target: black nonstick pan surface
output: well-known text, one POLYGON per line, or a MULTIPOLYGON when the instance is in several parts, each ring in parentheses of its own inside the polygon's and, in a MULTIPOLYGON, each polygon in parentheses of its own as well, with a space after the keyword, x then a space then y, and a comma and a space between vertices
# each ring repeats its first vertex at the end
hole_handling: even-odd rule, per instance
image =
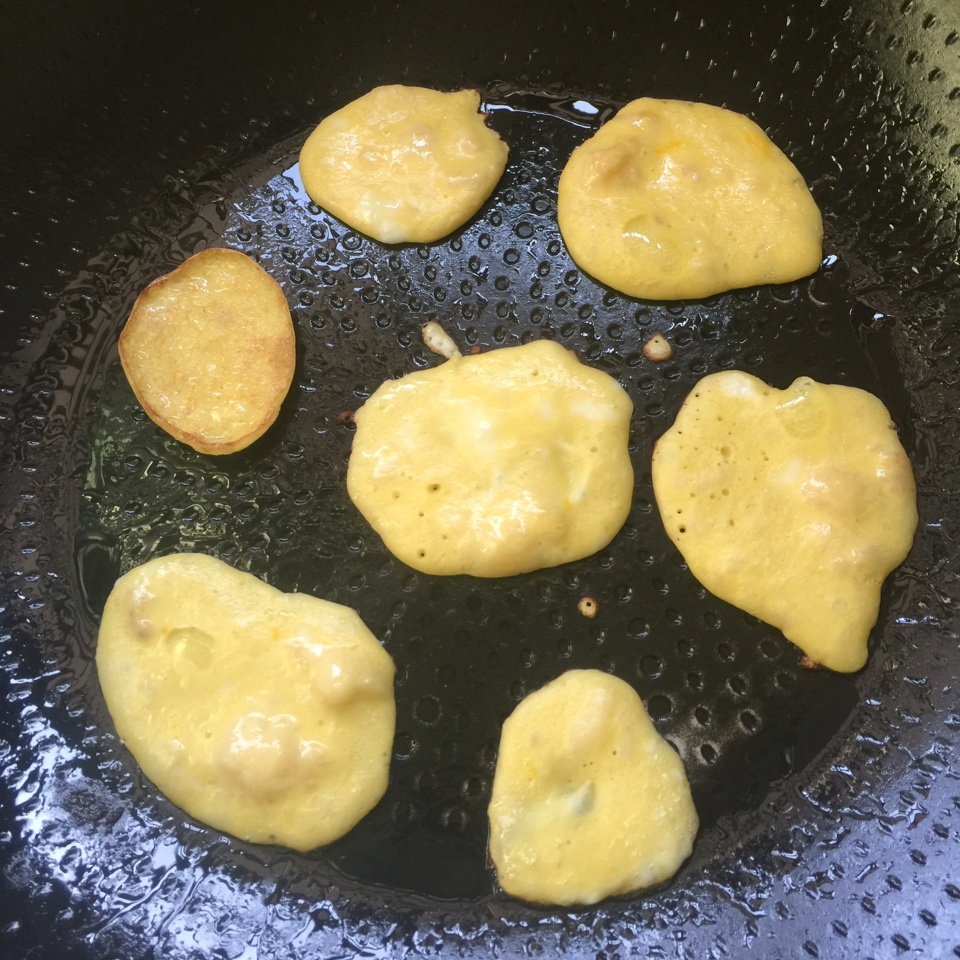
POLYGON ((41 958, 584 957, 960 957, 960 852, 958 583, 960 104, 960 12, 952 2, 622 3, 284 5, 250 12, 235 6, 47 4, 4 11, 0 153, 0 421, 5 465, 0 473, 0 957, 41 958), (212 553, 286 590, 301 590, 355 606, 398 663, 398 717, 390 786, 381 804, 345 839, 308 855, 244 843, 192 821, 145 780, 112 730, 93 663, 99 611, 117 575, 148 558, 184 549, 212 553), (702 375, 736 366, 783 388, 799 375, 870 389, 890 408, 918 478, 920 525, 911 557, 888 581, 866 668, 853 677, 808 670, 778 632, 715 599, 696 584, 662 530, 651 491, 650 449, 702 375), (422 346, 420 325, 435 318, 468 350, 553 338, 623 382, 636 404, 630 444, 638 483, 626 528, 595 558, 494 582, 420 575, 393 559, 348 501, 343 481, 352 435, 346 418, 381 381, 439 361, 422 346), (556 181, 570 151, 626 101, 644 95, 704 100, 750 114, 797 163, 825 214, 825 259, 819 274, 800 282, 672 304, 631 300, 602 287, 574 266, 556 230, 556 181), (486 814, 501 722, 523 696, 571 667, 600 667, 630 682, 685 762, 703 824, 692 857, 669 885, 583 911, 531 907, 498 892, 486 860, 486 814), (115 341, 140 288, 198 250, 222 244, 254 255, 285 289, 298 333, 298 372, 277 424, 254 447, 227 458, 207 458, 167 438, 141 412, 119 369, 115 341), (295 166, 302 139, 325 114, 383 81, 477 88, 512 154, 502 183, 474 221, 438 245, 388 248, 356 234, 309 203, 295 166), (641 356, 642 342, 661 331, 677 353, 659 366, 641 356), (577 613, 581 596, 597 600, 595 619, 577 613))

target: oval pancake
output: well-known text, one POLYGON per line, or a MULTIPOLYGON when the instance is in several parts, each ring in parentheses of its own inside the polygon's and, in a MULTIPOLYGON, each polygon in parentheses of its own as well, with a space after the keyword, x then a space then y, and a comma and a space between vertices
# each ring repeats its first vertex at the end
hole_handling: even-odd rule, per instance
POLYGON ((450 359, 438 367, 416 372, 381 385, 355 414, 356 431, 347 474, 347 489, 353 502, 396 557, 417 570, 437 575, 468 574, 480 577, 503 577, 588 557, 609 543, 626 519, 633 495, 633 471, 627 447, 632 404, 623 388, 609 375, 581 364, 574 354, 552 341, 539 342, 450 359))
POLYGON ((286 299, 279 285, 250 257, 231 249, 217 248, 199 252, 170 273, 155 280, 140 294, 119 339, 119 358, 132 390, 148 416, 171 436, 205 454, 230 454, 249 446, 265 432, 275 420, 292 381, 296 359, 295 332, 286 299))
POLYGON ((332 842, 349 830, 379 801, 386 788, 394 731, 393 661, 352 609, 303 594, 286 594, 209 556, 178 554, 149 561, 119 578, 108 599, 100 627, 96 659, 103 693, 118 733, 148 778, 176 804, 198 820, 248 841, 281 844, 301 851, 332 842))
POLYGON ((525 698, 504 723, 489 809, 490 851, 500 885, 509 894, 534 902, 566 905, 591 904, 607 897, 649 887, 669 879, 691 852, 699 822, 681 760, 653 726, 638 695, 627 683, 597 670, 571 670, 525 698))
POLYGON ((300 153, 300 173, 305 189, 316 203, 353 228, 384 243, 433 243, 459 228, 477 212, 496 186, 506 165, 508 147, 478 112, 481 95, 472 89, 447 93, 415 86, 389 85, 378 87, 325 118, 307 139, 300 153))
POLYGON ((569 252, 579 266, 605 284, 629 296, 657 300, 702 298, 734 288, 792 281, 815 272, 821 263, 823 230, 820 212, 797 169, 753 121, 739 114, 707 104, 644 98, 629 103, 572 154, 559 181, 558 214, 560 230, 569 252))
POLYGON ((703 378, 685 400, 672 427, 655 443, 651 477, 660 514, 670 539, 677 545, 694 576, 715 595, 776 627, 816 663, 842 673, 859 670, 866 662, 868 636, 878 616, 881 583, 909 552, 917 525, 916 489, 912 469, 889 414, 879 398, 854 387, 822 384, 803 376, 781 391, 744 372, 724 371, 703 378))

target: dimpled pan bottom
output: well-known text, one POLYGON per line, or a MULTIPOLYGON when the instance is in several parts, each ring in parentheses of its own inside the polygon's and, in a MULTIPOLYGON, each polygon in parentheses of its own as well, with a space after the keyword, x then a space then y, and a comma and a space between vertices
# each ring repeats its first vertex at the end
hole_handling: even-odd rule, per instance
MULTIPOLYGON (((935 482, 935 461, 920 450, 920 439, 941 410, 916 398, 921 371, 907 353, 915 317, 861 296, 869 278, 827 206, 824 267, 810 280, 671 305, 633 301, 602 287, 575 267, 561 242, 556 222, 556 181, 567 157, 614 109, 586 94, 553 97, 503 87, 483 90, 492 123, 512 148, 508 169, 490 201, 469 225, 439 245, 388 248, 353 232, 309 202, 294 163, 305 132, 248 165, 184 186, 176 204, 134 224, 63 295, 66 314, 99 316, 94 333, 51 361, 47 397, 60 391, 81 435, 57 447, 57 425, 44 422, 43 449, 67 457, 78 494, 56 521, 62 543, 73 545, 75 591, 58 609, 62 635, 46 637, 48 659, 19 662, 43 689, 59 728, 36 714, 16 803, 30 844, 17 850, 10 877, 35 889, 38 915, 82 930, 91 955, 240 956, 431 955, 445 950, 510 955, 565 948, 592 956, 650 948, 656 956, 686 955, 683 941, 706 923, 722 944, 750 943, 761 917, 805 920, 774 892, 798 870, 810 904, 842 894, 872 901, 853 878, 884 870, 849 831, 885 815, 891 831, 931 815, 921 786, 892 800, 871 792, 892 734, 870 715, 889 697, 902 697, 907 711, 916 693, 895 668, 918 620, 919 587, 932 562, 921 542, 887 584, 867 670, 855 677, 803 669, 799 652, 774 630, 703 591, 661 528, 649 479, 651 449, 698 378, 721 369, 741 368, 781 388, 800 375, 867 388, 885 402, 917 467, 921 492, 935 482), (397 663, 397 732, 388 791, 376 809, 342 841, 307 855, 239 842, 193 821, 158 793, 117 740, 100 694, 93 663, 97 617, 116 577, 140 562, 174 551, 208 552, 285 590, 303 591, 355 607, 397 663), (630 443, 637 484, 629 521, 606 550, 578 563, 502 580, 425 577, 394 560, 346 497, 345 472, 353 434, 347 417, 384 380, 440 362, 421 343, 420 326, 438 320, 466 352, 553 338, 622 382, 635 404, 630 443), (486 856, 486 815, 501 723, 523 697, 571 667, 605 669, 635 686, 658 728, 683 757, 702 823, 694 854, 671 884, 591 911, 557 912, 516 903, 497 890, 486 856), (145 417, 120 372, 114 342, 141 286, 199 249, 222 244, 250 253, 283 286, 297 327, 298 361, 293 386, 275 426, 249 450, 224 458, 205 457, 170 439, 145 417), (640 349, 653 332, 663 332, 677 352, 667 363, 650 363, 640 349), (597 601, 597 617, 586 620, 576 606, 584 595, 597 601), (832 869, 832 852, 843 843, 845 868, 832 869)), ((822 205, 840 188, 820 181, 812 186, 822 205)))

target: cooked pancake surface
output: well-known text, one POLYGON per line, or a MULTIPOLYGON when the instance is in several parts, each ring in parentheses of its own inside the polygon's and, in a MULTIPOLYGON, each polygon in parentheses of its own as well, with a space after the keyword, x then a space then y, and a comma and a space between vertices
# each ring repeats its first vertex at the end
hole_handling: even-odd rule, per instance
POLYGON ((500 884, 507 893, 530 901, 563 905, 592 904, 606 897, 642 889, 668 880, 690 854, 699 823, 683 767, 677 753, 656 731, 635 691, 626 682, 596 670, 571 670, 524 699, 504 723, 489 810, 490 850, 500 884))
POLYGON ((275 420, 292 381, 296 359, 295 334, 288 305, 280 286, 250 257, 228 248, 215 248, 193 255, 175 270, 151 283, 139 296, 119 339, 119 354, 125 374, 139 402, 153 421, 176 439, 205 454, 227 454, 241 450, 260 437, 275 420))
POLYGON ((307 850, 340 838, 378 802, 386 788, 394 730, 393 661, 352 609, 303 594, 286 594, 213 558, 195 554, 178 554, 149 561, 120 578, 106 603, 98 639, 97 664, 103 692, 117 731, 147 776, 170 799, 200 821, 247 840, 307 850))
POLYGON ((878 616, 881 584, 908 554, 917 525, 916 489, 911 466, 883 402, 865 391, 841 385, 824 385, 803 376, 783 391, 741 371, 724 371, 702 379, 686 399, 671 429, 655 444, 652 473, 655 495, 667 533, 680 550, 694 576, 712 593, 773 625, 817 663, 843 673, 860 669, 866 661, 868 636, 878 616))
POLYGON ((577 264, 602 282, 630 296, 655 300, 696 299, 735 288, 796 280, 817 271, 822 257, 822 223, 820 213, 797 169, 752 120, 731 111, 701 103, 644 98, 629 103, 572 154, 560 177, 557 214, 563 239, 577 264))
POLYGON ((589 556, 609 543, 625 521, 632 501, 633 473, 627 446, 632 404, 622 387, 608 375, 580 363, 572 353, 550 340, 451 359, 439 366, 383 383, 356 413, 356 432, 347 475, 347 487, 353 502, 397 558, 425 573, 500 577, 552 566, 589 556))
POLYGON ((456 230, 474 215, 496 186, 506 165, 508 146, 488 127, 479 111, 480 95, 472 89, 447 93, 415 86, 389 85, 378 87, 325 118, 306 141, 300 155, 300 173, 304 186, 314 201, 353 228, 384 243, 433 242, 456 230))

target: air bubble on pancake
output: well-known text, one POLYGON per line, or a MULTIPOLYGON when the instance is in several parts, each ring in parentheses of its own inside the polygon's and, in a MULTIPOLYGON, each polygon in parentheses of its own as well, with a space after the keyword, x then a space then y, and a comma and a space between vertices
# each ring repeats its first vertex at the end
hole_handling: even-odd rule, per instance
POLYGON ((191 668, 202 668, 210 662, 216 642, 210 634, 200 629, 192 627, 178 627, 165 634, 164 641, 169 646, 172 659, 176 662, 187 662, 191 668))

